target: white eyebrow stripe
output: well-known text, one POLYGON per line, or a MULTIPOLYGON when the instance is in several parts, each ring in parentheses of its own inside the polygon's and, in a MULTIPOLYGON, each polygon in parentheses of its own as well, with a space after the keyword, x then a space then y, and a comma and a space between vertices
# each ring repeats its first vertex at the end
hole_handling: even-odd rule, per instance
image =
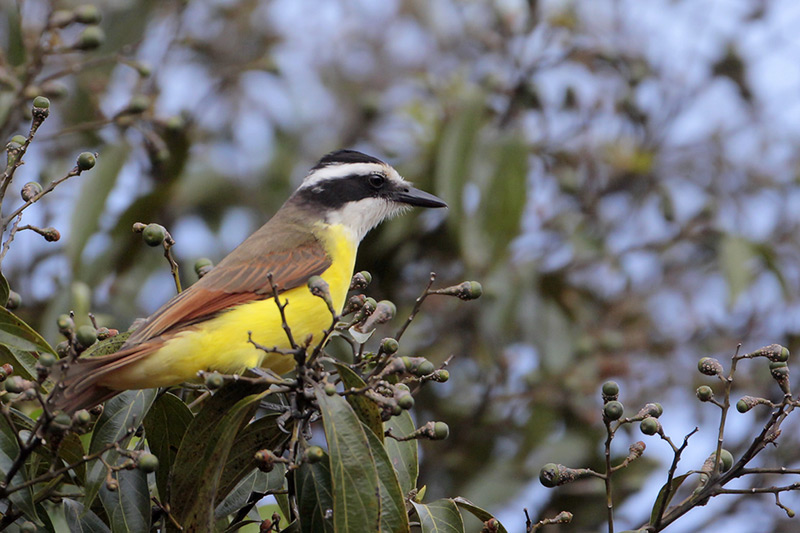
POLYGON ((311 171, 304 180, 300 188, 309 188, 322 181, 346 177, 354 174, 365 175, 373 173, 378 173, 389 176, 390 172, 390 167, 375 163, 345 163, 330 165, 311 171))

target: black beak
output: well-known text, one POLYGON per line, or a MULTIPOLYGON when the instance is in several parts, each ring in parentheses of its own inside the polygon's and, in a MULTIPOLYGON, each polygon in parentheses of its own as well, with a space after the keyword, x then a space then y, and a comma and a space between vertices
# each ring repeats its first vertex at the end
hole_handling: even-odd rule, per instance
POLYGON ((410 186, 402 186, 394 195, 394 200, 403 203, 414 206, 423 207, 436 208, 447 207, 447 204, 441 199, 434 195, 410 186))

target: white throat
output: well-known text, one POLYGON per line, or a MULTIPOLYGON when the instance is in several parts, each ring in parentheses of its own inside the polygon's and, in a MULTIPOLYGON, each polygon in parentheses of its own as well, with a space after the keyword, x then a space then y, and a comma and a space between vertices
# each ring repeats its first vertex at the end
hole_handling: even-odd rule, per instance
POLYGON ((325 218, 326 223, 342 225, 351 232, 355 242, 360 242, 369 231, 384 220, 409 210, 411 207, 381 198, 366 198, 355 202, 349 202, 340 208, 326 213, 325 218))

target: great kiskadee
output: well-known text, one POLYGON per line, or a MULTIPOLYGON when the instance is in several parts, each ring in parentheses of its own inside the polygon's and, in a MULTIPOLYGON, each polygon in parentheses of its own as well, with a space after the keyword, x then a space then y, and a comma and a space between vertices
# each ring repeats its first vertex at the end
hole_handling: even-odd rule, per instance
POLYGON ((134 331, 118 352, 103 356, 80 358, 70 364, 60 377, 61 385, 52 397, 56 407, 69 413, 98 404, 124 390, 170 386, 197 378, 199 371, 216 371, 229 374, 260 366, 282 375, 295 367, 292 356, 273 353, 267 354, 248 341, 248 333, 252 331, 252 340, 263 346, 290 349, 277 306, 273 299, 273 283, 288 305, 285 309, 286 320, 295 339, 320 339, 332 320, 325 301, 309 293, 306 283, 311 276, 319 275, 327 282, 335 311, 342 310, 353 273, 358 245, 367 232, 383 220, 412 206, 446 207, 445 203, 436 196, 414 188, 391 167, 378 159, 355 151, 343 150, 327 154, 313 167, 300 186, 268 222, 244 241, 196 283, 167 302, 134 331))

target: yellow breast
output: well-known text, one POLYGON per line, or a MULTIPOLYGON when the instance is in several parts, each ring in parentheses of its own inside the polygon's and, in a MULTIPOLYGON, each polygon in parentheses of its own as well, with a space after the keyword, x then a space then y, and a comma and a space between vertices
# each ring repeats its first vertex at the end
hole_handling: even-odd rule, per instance
MULTIPOLYGON (((107 377, 99 384, 114 389, 134 389, 167 386, 195 379, 199 370, 239 373, 247 368, 262 366, 283 375, 294 367, 293 357, 279 354, 266 354, 248 342, 248 332, 252 332, 253 340, 263 346, 286 350, 290 348, 275 301, 271 298, 237 306, 215 317, 186 329, 167 341, 161 349, 107 377)), ((358 242, 351 232, 341 225, 330 225, 319 223, 313 232, 323 244, 331 260, 331 266, 320 275, 328 284, 335 309, 342 310, 353 272, 358 242)), ((321 339, 324 331, 331 325, 332 318, 324 301, 312 295, 306 286, 302 285, 281 294, 281 300, 289 301, 284 313, 296 343, 301 343, 310 334, 315 341, 321 339)))

